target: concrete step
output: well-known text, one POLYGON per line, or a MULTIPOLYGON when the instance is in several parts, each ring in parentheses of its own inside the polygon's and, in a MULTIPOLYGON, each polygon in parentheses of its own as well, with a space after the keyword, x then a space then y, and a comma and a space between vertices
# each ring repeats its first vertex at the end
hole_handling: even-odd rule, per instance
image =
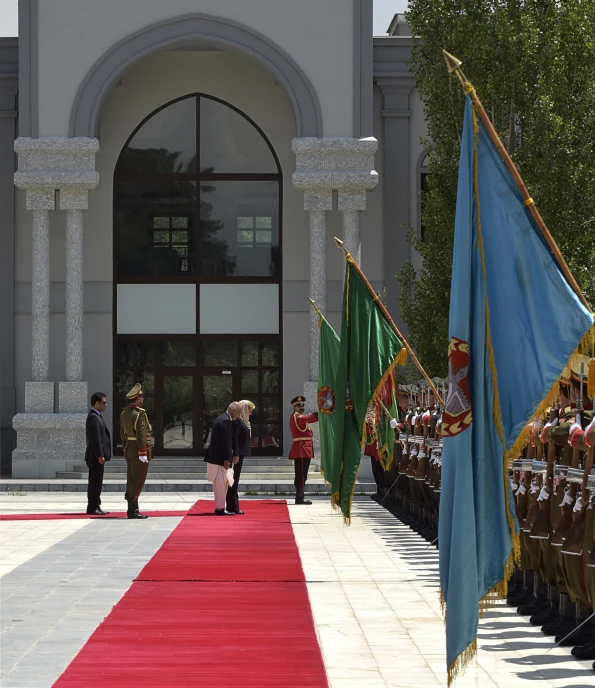
MULTIPOLYGON (((87 479, 54 480, 48 479, 2 479, 0 483, 0 492, 20 493, 35 492, 87 492, 87 479)), ((143 492, 185 492, 212 493, 212 484, 206 480, 182 480, 170 481, 147 479, 143 492)), ((242 481, 240 485, 240 493, 247 494, 258 494, 293 495, 295 491, 292 480, 263 481, 242 481)), ((306 487, 306 494, 330 494, 323 480, 308 480, 306 487)), ((103 484, 103 492, 125 492, 126 486, 125 480, 115 480, 106 478, 103 484)), ((372 482, 366 482, 358 480, 354 494, 372 494, 376 492, 376 485, 372 482)))
MULTIPOLYGON (((156 479, 161 479, 165 481, 180 480, 206 480, 206 471, 202 472, 177 472, 173 473, 165 472, 150 466, 148 475, 156 479)), ((293 471, 281 473, 279 472, 256 473, 249 471, 242 470, 242 481, 249 480, 253 482, 264 481, 276 481, 280 479, 293 480, 293 471)), ((88 472, 86 469, 81 471, 61 472, 56 472, 56 478, 60 480, 81 479, 87 479, 88 472)), ((105 472, 104 479, 110 479, 114 480, 121 479, 125 480, 126 470, 118 472, 105 472)), ((310 479, 322 479, 320 471, 309 471, 308 475, 310 479)))
MULTIPOLYGON (((203 456, 160 456, 152 459, 151 464, 153 465, 168 466, 172 465, 179 466, 206 466, 203 456)), ((292 465, 286 457, 246 457, 244 460, 244 466, 248 465, 259 466, 275 466, 292 465)), ((116 456, 106 463, 106 470, 109 466, 116 465, 126 465, 125 459, 121 456, 116 456)), ((84 467, 84 461, 82 455, 80 461, 76 464, 84 467)), ((318 464, 318 458, 316 457, 313 462, 318 464)))
MULTIPOLYGON (((173 462, 170 464, 156 463, 153 459, 150 464, 150 471, 155 471, 164 475, 184 473, 187 474, 206 475, 207 469, 206 463, 202 462, 200 464, 190 465, 180 464, 173 462)), ((244 462, 241 473, 260 474, 288 474, 293 475, 294 471, 294 466, 286 461, 277 465, 255 465, 244 462)), ((105 464, 105 474, 115 475, 116 474, 126 474, 127 470, 127 465, 123 461, 115 463, 111 461, 105 464)), ((88 471, 86 464, 76 464, 73 468, 73 472, 78 472, 86 475, 88 471)), ((312 469, 317 470, 319 466, 311 466, 312 469)))

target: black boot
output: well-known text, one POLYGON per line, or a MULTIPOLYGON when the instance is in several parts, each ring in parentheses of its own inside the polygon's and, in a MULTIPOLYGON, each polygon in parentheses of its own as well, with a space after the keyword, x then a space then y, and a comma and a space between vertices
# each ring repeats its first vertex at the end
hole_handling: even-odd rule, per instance
POLYGON ((146 519, 149 517, 144 514, 141 514, 139 510, 138 500, 136 500, 129 505, 128 515, 128 519, 146 519), (132 511, 130 510, 132 506, 132 511))
POLYGON ((296 493, 295 504, 298 505, 309 505, 313 503, 309 500, 304 499, 304 489, 305 488, 301 487, 300 488, 296 488, 296 493))
POLYGON ((550 605, 543 612, 534 614, 530 619, 530 623, 535 626, 543 626, 551 624, 556 622, 559 620, 560 616, 557 609, 554 606, 550 605))
POLYGON ((563 647, 573 647, 587 645, 592 639, 592 633, 584 630, 584 627, 580 627, 566 638, 565 637, 566 634, 561 634, 555 638, 556 643, 563 647))
POLYGON ((590 643, 585 645, 573 648, 572 653, 576 659, 581 660, 595 660, 595 636, 590 643))

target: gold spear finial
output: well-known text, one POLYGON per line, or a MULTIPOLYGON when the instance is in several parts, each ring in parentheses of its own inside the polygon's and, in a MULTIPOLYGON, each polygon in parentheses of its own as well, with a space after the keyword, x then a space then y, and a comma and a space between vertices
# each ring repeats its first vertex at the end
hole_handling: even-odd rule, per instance
POLYGON ((344 244, 344 242, 338 238, 334 236, 334 240, 338 248, 343 248, 344 244))
POLYGON ((309 298, 309 300, 310 304, 316 308, 316 302, 311 298, 309 298))
POLYGON ((462 61, 457 58, 445 50, 443 50, 443 54, 446 62, 449 73, 457 70, 462 65, 462 61))

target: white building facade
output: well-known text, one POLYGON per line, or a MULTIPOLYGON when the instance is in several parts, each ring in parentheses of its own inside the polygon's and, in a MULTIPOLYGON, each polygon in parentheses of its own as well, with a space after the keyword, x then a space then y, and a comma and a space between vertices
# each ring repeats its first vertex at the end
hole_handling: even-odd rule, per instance
POLYGON ((0 171, 1 231, 0 372, 3 476, 47 479, 81 461, 86 410, 92 391, 108 394, 114 448, 118 454, 118 415, 133 382, 142 382, 158 455, 202 455, 208 442, 210 423, 232 399, 251 399, 256 404, 252 454, 258 456, 286 456, 291 442, 287 426, 291 397, 306 393, 308 407, 316 407, 317 325, 308 297, 339 327, 344 260, 332 237, 341 236, 377 289, 386 288, 388 307, 399 323, 397 269, 412 256, 403 222, 418 227, 418 201, 424 170, 422 107, 406 63, 413 43, 402 20, 395 20, 387 37, 372 37, 372 0, 289 1, 285 0, 203 0, 199 7, 189 0, 77 0, 20 0, 19 39, 0 39, 0 171))

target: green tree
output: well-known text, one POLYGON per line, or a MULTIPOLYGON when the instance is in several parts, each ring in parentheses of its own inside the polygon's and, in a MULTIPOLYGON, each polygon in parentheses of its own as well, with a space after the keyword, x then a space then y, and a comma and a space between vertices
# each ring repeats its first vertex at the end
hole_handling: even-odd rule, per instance
POLYGON ((429 177, 427 191, 422 194, 423 242, 410 232, 410 240, 422 258, 422 267, 418 272, 407 262, 397 276, 402 287, 401 310, 409 329, 409 339, 430 375, 446 375, 451 267, 459 149, 463 119, 464 93, 458 81, 447 73, 442 55, 443 47, 463 61, 465 74, 474 86, 572 271, 591 304, 595 304, 595 20, 595 1, 587 0, 410 0, 407 18, 415 37, 410 67, 415 73, 428 125, 429 177))

